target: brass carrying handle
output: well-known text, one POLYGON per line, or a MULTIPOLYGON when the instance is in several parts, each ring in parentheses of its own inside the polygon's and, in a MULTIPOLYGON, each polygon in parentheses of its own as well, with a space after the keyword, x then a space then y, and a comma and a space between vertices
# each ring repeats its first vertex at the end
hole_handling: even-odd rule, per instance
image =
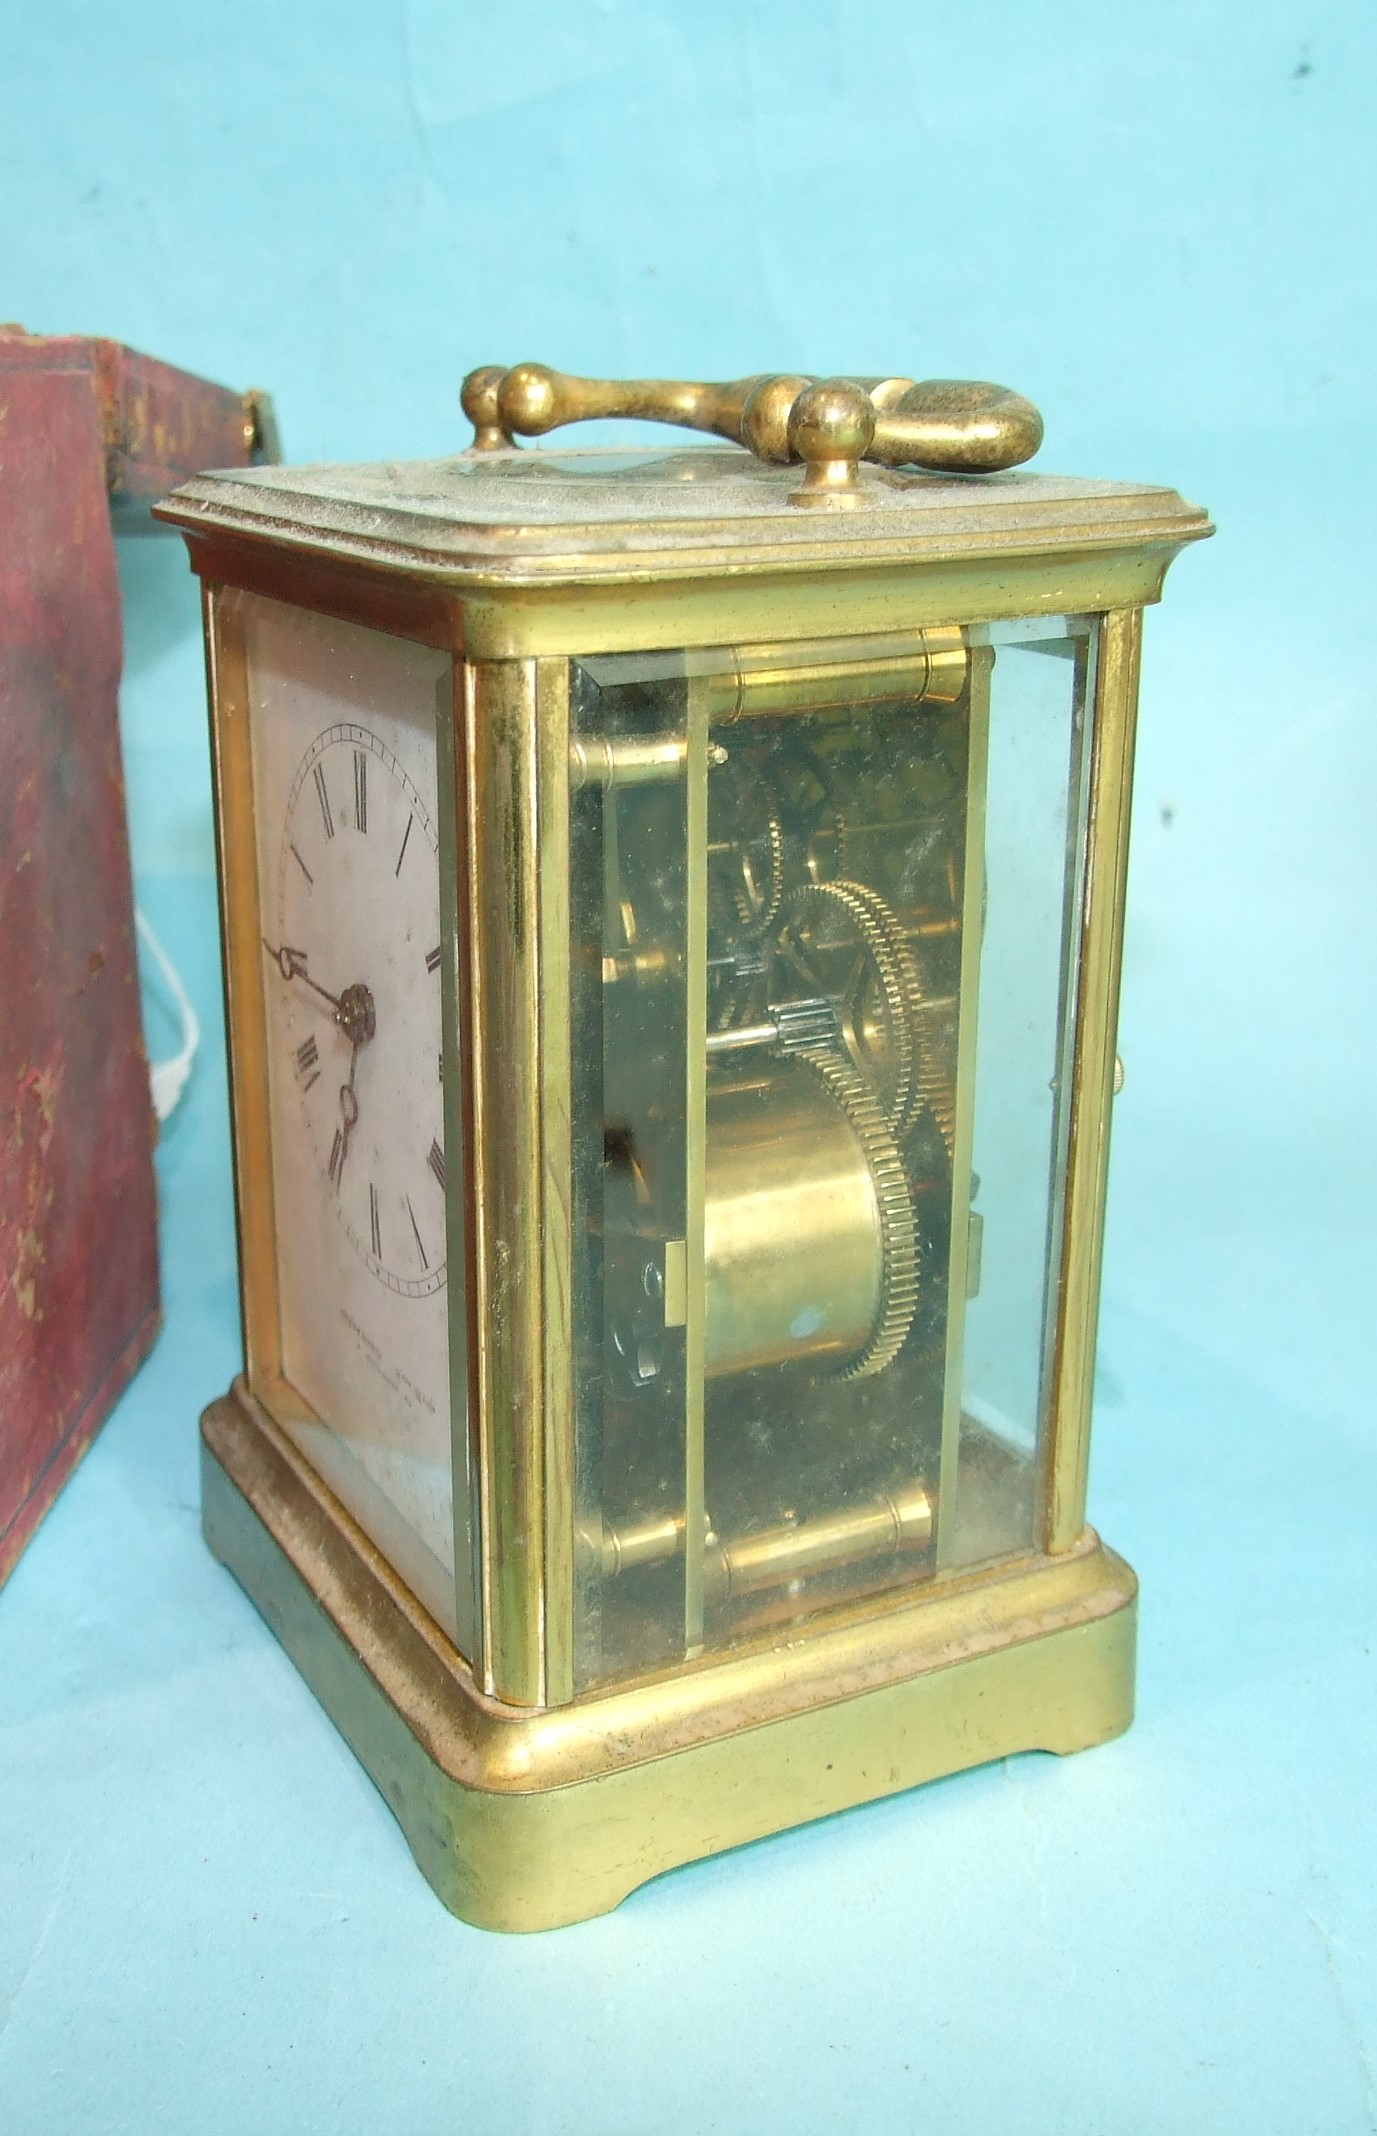
POLYGON ((722 436, 773 463, 804 462, 804 482, 789 502, 801 504, 850 504, 863 495, 857 471, 861 461, 967 475, 1015 467, 1035 454, 1044 436, 1041 415, 1029 401, 999 385, 975 381, 913 381, 901 378, 813 379, 791 375, 758 375, 728 383, 591 380, 526 362, 509 369, 487 365, 468 373, 461 391, 462 406, 475 428, 474 451, 510 448, 518 436, 538 436, 569 423, 605 417, 656 421, 722 436))

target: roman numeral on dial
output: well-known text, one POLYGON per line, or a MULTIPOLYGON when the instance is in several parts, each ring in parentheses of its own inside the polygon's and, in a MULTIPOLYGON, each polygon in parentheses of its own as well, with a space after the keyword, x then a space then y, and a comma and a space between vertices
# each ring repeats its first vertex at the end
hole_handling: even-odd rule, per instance
POLYGON ((318 1042, 315 1036, 311 1035, 296 1049, 295 1058, 298 1075, 302 1080, 303 1091, 309 1091, 320 1078, 318 1042))
POLYGON ((336 833, 322 765, 317 763, 314 768, 314 781, 322 814, 323 824, 326 838, 331 840, 336 833))
POLYGON ((433 1140, 428 1153, 427 1163, 443 1191, 446 1185, 445 1162, 444 1153, 438 1141, 433 1140))
POLYGON ((356 749, 354 753, 354 819, 356 829, 361 833, 367 833, 367 753, 356 749))
POLYGON ((370 1207, 370 1223, 373 1255, 378 1259, 382 1259, 382 1250, 379 1203, 376 1185, 370 1181, 369 1189, 370 1207))

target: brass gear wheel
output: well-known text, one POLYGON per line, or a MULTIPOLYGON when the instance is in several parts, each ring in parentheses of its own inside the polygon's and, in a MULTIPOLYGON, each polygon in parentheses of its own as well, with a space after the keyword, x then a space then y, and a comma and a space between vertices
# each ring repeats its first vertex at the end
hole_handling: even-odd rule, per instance
POLYGON ((919 1000, 914 1030, 918 1059, 918 1089, 920 1097, 935 1121, 949 1160, 954 1154, 956 1101, 954 1076, 949 1055, 955 1036, 943 1025, 950 1012, 937 1007, 925 996, 919 1000))
MULTIPOLYGON (((881 1100, 888 1125, 898 1144, 906 1140, 924 1104, 931 1102, 932 1069, 918 1040, 923 1019, 924 995, 919 973, 895 915, 882 896, 865 884, 842 878, 807 885, 792 894, 785 911, 786 921, 829 912, 843 915, 865 951, 883 1004, 889 1033, 889 1060, 883 1064, 881 1100)), ((858 1035, 848 1049, 860 1069, 863 1042, 858 1035)))
POLYGON ((864 1153, 876 1195, 880 1223, 881 1297, 876 1319, 861 1351, 836 1375, 844 1381, 877 1375, 895 1359, 911 1331, 918 1304, 921 1284, 921 1250, 913 1197, 897 1144, 873 1089, 845 1055, 832 1048, 803 1050, 795 1056, 817 1075, 846 1117, 864 1153))
POLYGON ((732 896, 739 924, 747 939, 756 939, 768 932, 777 918, 784 896, 784 829, 778 814, 772 811, 766 819, 764 834, 768 855, 768 882, 763 886, 757 882, 748 847, 743 841, 735 850, 738 872, 732 884, 732 896))

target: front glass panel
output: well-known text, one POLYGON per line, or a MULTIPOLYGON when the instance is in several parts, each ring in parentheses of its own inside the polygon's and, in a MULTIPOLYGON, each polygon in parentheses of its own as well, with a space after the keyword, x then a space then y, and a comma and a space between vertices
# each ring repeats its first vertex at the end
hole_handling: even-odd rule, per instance
POLYGON ((1058 1225, 1092 624, 1064 617, 1040 624, 931 631, 904 638, 583 661, 574 666, 570 757, 576 1416, 575 1672, 578 1685, 613 1679, 762 1633, 783 1637, 814 1611, 1035 1549, 1047 1436, 1045 1377, 1058 1225))
POLYGON ((446 654, 240 592, 220 596, 221 663, 241 649, 252 761, 270 1180, 243 1179, 244 1192, 272 1191, 275 1222, 281 1382, 259 1391, 310 1461, 438 1622, 463 1644, 468 1631, 455 1604, 455 1510, 465 1557, 466 1497, 456 1507, 452 1470, 442 989, 454 928, 442 923, 437 726, 449 719, 451 665, 446 654))

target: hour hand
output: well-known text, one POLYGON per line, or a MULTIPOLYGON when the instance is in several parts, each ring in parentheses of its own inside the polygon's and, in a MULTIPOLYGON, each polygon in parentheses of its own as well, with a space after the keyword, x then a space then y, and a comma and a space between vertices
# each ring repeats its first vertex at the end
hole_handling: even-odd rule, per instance
POLYGON ((308 955, 306 951, 285 945, 275 949, 265 938, 261 938, 265 951, 277 965, 286 982, 299 978, 337 1012, 340 1006, 340 999, 323 988, 311 976, 308 969, 308 955))

